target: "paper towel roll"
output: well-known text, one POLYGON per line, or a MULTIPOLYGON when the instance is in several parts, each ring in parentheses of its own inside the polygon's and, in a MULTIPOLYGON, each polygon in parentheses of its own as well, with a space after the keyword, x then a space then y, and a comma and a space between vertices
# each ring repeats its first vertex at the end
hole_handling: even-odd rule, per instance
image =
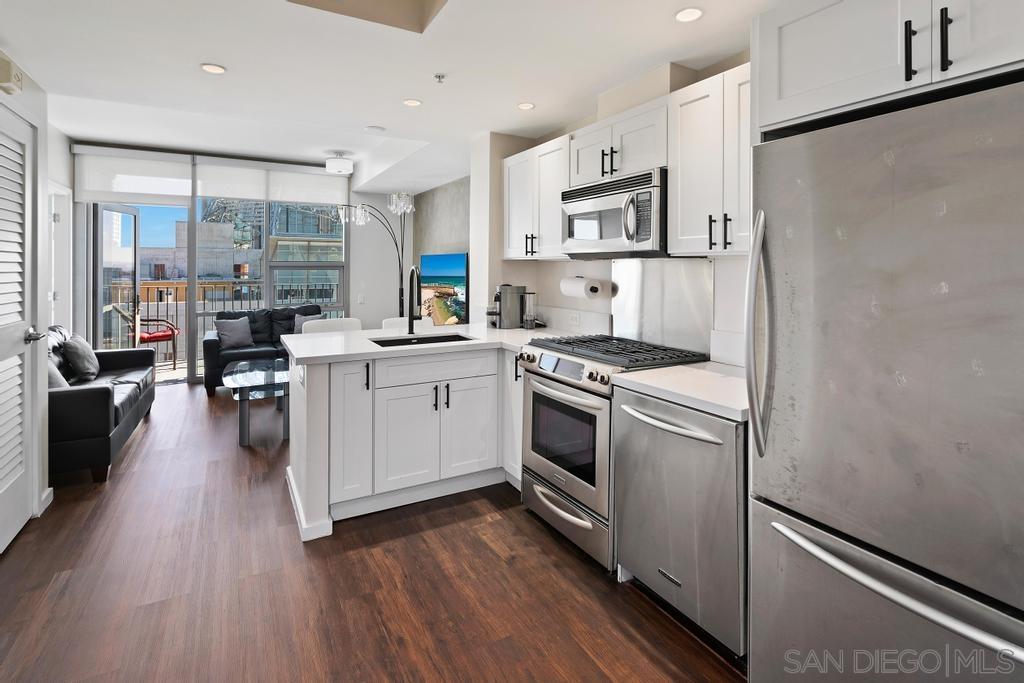
POLYGON ((589 279, 582 277, 572 277, 570 278, 563 278, 560 282, 560 289, 562 294, 567 297, 593 299, 600 297, 603 291, 602 282, 599 280, 589 279))

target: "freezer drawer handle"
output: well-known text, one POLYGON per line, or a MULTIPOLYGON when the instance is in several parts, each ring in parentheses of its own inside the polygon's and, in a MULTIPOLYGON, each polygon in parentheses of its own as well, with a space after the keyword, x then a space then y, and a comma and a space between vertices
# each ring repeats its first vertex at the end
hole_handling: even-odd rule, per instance
POLYGON ((551 398, 576 406, 597 410, 604 408, 603 404, 598 402, 576 397, 566 393, 553 389, 541 384, 531 378, 530 383, 532 389, 551 398))
POLYGON ((560 518, 573 525, 586 530, 593 530, 593 523, 584 518, 582 519, 568 513, 556 506, 547 496, 551 493, 537 484, 533 484, 534 491, 542 502, 553 512, 560 518))
POLYGON ((620 405, 621 409, 629 415, 642 422, 661 430, 680 436, 718 445, 722 445, 723 441, 714 436, 687 426, 679 426, 662 421, 652 417, 638 410, 626 405, 620 405))
POLYGON ((809 554, 851 580, 915 614, 980 646, 999 652, 1006 652, 1015 662, 1024 663, 1024 648, 973 626, 939 610, 878 580, 846 562, 799 533, 778 522, 772 522, 770 526, 809 554))

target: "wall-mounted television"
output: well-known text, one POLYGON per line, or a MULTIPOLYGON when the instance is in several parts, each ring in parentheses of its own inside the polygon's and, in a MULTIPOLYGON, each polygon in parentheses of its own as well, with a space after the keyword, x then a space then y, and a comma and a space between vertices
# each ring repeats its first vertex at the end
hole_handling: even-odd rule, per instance
POLYGON ((446 325, 465 324, 469 322, 468 301, 468 253, 450 253, 448 254, 425 254, 420 257, 422 304, 421 315, 431 318, 436 326, 446 325))

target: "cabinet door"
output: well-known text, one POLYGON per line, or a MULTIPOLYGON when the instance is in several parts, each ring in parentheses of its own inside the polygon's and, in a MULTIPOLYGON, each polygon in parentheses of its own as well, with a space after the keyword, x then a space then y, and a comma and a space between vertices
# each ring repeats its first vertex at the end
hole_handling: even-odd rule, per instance
POLYGON ((434 383, 376 389, 374 399, 374 490, 376 494, 439 480, 440 451, 439 385, 434 383))
POLYGON ((541 259, 568 259, 562 252, 562 221, 561 192, 569 187, 569 136, 564 136, 535 147, 536 203, 537 212, 536 221, 536 256, 541 259))
POLYGON ((523 400, 524 402, 522 373, 517 363, 515 352, 503 351, 500 376, 502 385, 502 464, 506 471, 517 480, 521 480, 522 470, 523 400))
POLYGON ((570 185, 574 186, 598 180, 608 175, 608 159, 602 159, 602 152, 608 152, 612 142, 612 128, 611 125, 572 135, 570 143, 570 185))
POLYGON ((447 478, 498 467, 498 445, 497 376, 487 376, 447 381, 441 385, 441 439, 440 478, 447 478))
POLYGON ((535 206, 534 194, 535 180, 535 158, 531 150, 506 158, 503 163, 503 185, 505 240, 505 258, 528 258, 533 247, 527 237, 534 234, 535 206))
POLYGON ((667 165, 667 107, 659 107, 615 123, 612 128, 612 145, 613 155, 609 162, 609 170, 614 176, 640 172, 667 165))
POLYGON ((751 213, 751 172, 750 77, 750 65, 746 64, 724 72, 723 77, 724 136, 723 141, 723 208, 721 242, 723 253, 743 253, 748 252, 752 220, 751 213))
POLYGON ((765 126, 930 83, 931 79, 931 0, 790 0, 774 10, 759 16, 755 25, 755 59, 758 66, 758 125, 765 126), (912 38, 912 66, 918 73, 907 80, 904 65, 904 22, 909 20, 918 34, 912 38))
POLYGON ((723 77, 718 75, 674 92, 670 98, 669 208, 668 249, 670 254, 679 255, 705 254, 721 249, 721 228, 723 188, 723 77))
POLYGON ((329 502, 335 503, 367 496, 373 494, 373 433, 367 426, 373 424, 373 400, 371 370, 371 362, 332 363, 330 371, 329 478, 329 502))
POLYGON ((940 81, 1024 60, 1024 3, 1019 0, 935 0, 932 7, 933 30, 932 34, 933 80, 940 81), (946 27, 948 38, 948 66, 944 72, 941 68, 941 45, 942 29, 940 21, 943 7, 947 10, 949 22, 946 27))

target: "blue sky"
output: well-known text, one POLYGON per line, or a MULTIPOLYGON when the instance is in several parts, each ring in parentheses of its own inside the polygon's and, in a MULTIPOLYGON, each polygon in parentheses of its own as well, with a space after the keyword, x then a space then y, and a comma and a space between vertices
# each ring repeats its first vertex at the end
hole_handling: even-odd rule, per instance
POLYGON ((455 253, 451 254, 421 255, 421 271, 424 276, 466 276, 466 264, 467 258, 465 253, 455 253))
POLYGON ((188 209, 184 207, 149 206, 139 205, 135 207, 140 211, 140 247, 175 247, 175 223, 179 220, 184 221, 188 219, 188 209))

